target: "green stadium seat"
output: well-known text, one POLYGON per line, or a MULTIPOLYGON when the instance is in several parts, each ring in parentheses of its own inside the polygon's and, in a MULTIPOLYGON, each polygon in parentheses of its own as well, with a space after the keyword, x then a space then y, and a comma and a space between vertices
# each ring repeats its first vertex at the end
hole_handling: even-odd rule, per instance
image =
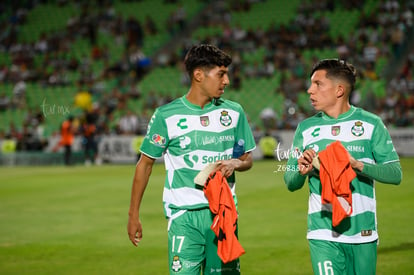
POLYGON ((266 29, 274 23, 277 25, 284 24, 288 23, 295 15, 296 9, 300 3, 300 0, 291 0, 289 1, 268 1, 258 2, 252 5, 247 17, 245 12, 236 12, 232 13, 232 19, 231 24, 234 26, 239 25, 245 29, 253 28, 255 29, 259 27, 266 29))

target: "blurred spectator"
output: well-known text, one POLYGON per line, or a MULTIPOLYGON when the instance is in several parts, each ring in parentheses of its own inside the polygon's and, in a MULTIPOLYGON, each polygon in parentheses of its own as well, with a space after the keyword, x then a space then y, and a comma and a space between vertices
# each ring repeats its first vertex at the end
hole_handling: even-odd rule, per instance
POLYGON ((166 29, 173 35, 174 34, 179 31, 181 31, 185 28, 186 24, 186 11, 183 5, 180 2, 177 7, 170 15, 167 21, 166 29))
POLYGON ((105 96, 103 102, 107 109, 108 114, 113 112, 118 106, 119 102, 121 101, 122 95, 118 88, 114 87, 109 95, 105 96))
POLYGON ((263 124, 265 132, 269 132, 272 130, 276 129, 276 126, 277 116, 274 110, 270 107, 265 107, 260 113, 260 118, 263 124))
POLYGON ((284 90, 286 94, 285 93, 286 98, 291 100, 295 100, 300 92, 305 91, 306 89, 305 84, 306 86, 305 80, 302 78, 298 78, 295 74, 291 73, 286 77, 288 77, 284 83, 283 87, 281 88, 284 90))
POLYGON ((130 98, 135 99, 137 100, 141 98, 142 94, 138 87, 137 86, 135 82, 131 82, 131 83, 127 91, 126 95, 130 98))
POLYGON ((143 45, 144 36, 144 32, 140 22, 139 21, 139 20, 131 16, 127 19, 126 23, 127 39, 126 44, 127 42, 126 47, 128 48, 132 46, 142 47, 143 45))
POLYGON ((404 27, 402 23, 401 23, 399 24, 398 24, 394 27, 390 29, 391 43, 393 55, 397 58, 399 58, 401 54, 403 43, 405 38, 404 27))
POLYGON ((2 65, 0 68, 0 83, 5 83, 8 78, 8 72, 9 70, 7 66, 6 65, 2 65))
POLYGON ((186 16, 187 18, 186 10, 183 4, 181 3, 179 3, 174 13, 174 21, 178 26, 180 31, 181 31, 185 28, 186 24, 186 16))
POLYGON ((147 14, 145 18, 144 26, 144 30, 146 34, 151 35, 156 35, 158 32, 158 28, 155 22, 151 16, 147 14))
POLYGON ((365 67, 364 69, 363 67, 363 71, 362 73, 364 78, 371 80, 378 80, 379 78, 376 72, 374 67, 374 63, 370 62, 368 62, 365 67))
POLYGON ((245 39, 247 35, 247 31, 246 30, 242 28, 240 24, 237 24, 232 30, 232 39, 234 39, 236 41, 241 41, 245 39))
POLYGON ((37 53, 44 54, 48 51, 48 44, 47 35, 44 31, 40 36, 39 40, 35 42, 34 48, 37 53))
POLYGON ((135 70, 136 75, 136 79, 139 80, 148 72, 151 66, 151 60, 144 53, 140 47, 132 46, 131 46, 128 51, 129 54, 128 59, 129 57, 129 62, 135 70))
POLYGON ((19 129, 14 122, 10 122, 9 124, 8 131, 6 134, 6 138, 18 140, 21 138, 21 131, 20 133, 19 129))
POLYGON ((120 59, 113 63, 113 64, 105 66, 103 73, 103 76, 106 78, 116 77, 117 76, 124 73, 128 73, 129 70, 131 66, 130 65, 128 54, 125 52, 120 59))
POLYGON ((118 124, 119 134, 124 135, 134 135, 138 134, 139 127, 139 123, 138 118, 131 110, 128 110, 125 115, 123 115, 120 119, 118 124))
POLYGON ((241 71, 240 66, 236 66, 238 67, 233 67, 231 80, 230 84, 232 89, 239 90, 242 88, 242 75, 241 71))
POLYGON ((43 114, 39 112, 35 115, 35 119, 30 123, 32 123, 33 131, 32 130, 34 142, 36 143, 36 148, 39 150, 43 150, 48 144, 48 140, 45 131, 44 118, 43 114))
POLYGON ((377 46, 376 47, 372 41, 368 41, 366 45, 363 48, 363 62, 364 60, 365 64, 370 63, 376 63, 378 56, 379 58, 380 52, 380 51, 377 46))
POLYGON ((12 107, 15 108, 21 109, 25 107, 26 105, 26 92, 27 86, 24 80, 22 79, 20 79, 14 86, 13 90, 12 103, 12 107))
POLYGON ((403 74, 399 74, 390 81, 389 85, 389 89, 392 91, 403 94, 407 93, 408 89, 407 81, 403 74))
POLYGON ((146 109, 150 109, 152 110, 158 107, 158 100, 154 90, 151 90, 147 95, 144 107, 146 109))
POLYGON ((7 110, 9 107, 11 102, 9 97, 7 96, 5 92, 3 92, 0 96, 0 112, 7 110))
POLYGON ((54 69, 50 76, 48 78, 47 84, 51 86, 64 86, 69 84, 69 79, 68 81, 66 70, 62 69, 54 69))
POLYGON ((345 41, 344 37, 341 34, 337 40, 336 51, 339 59, 346 60, 348 60, 350 55, 350 51, 349 47, 345 41))
POLYGON ((40 113, 32 114, 29 112, 23 124, 23 128, 20 136, 17 141, 17 150, 22 151, 40 151, 44 149, 48 143, 47 139, 44 132, 44 122, 43 115, 40 113))
POLYGON ((87 112, 83 122, 81 126, 80 132, 82 136, 82 144, 84 149, 85 159, 85 164, 87 165, 94 164, 96 160, 98 152, 97 134, 96 119, 93 113, 91 112, 87 112))
POLYGON ((68 119, 63 122, 61 126, 60 133, 60 139, 58 143, 54 146, 53 151, 56 152, 59 148, 63 146, 64 148, 64 164, 67 165, 71 165, 72 147, 74 141, 75 133, 75 128, 73 123, 74 119, 74 117, 69 115, 68 119))

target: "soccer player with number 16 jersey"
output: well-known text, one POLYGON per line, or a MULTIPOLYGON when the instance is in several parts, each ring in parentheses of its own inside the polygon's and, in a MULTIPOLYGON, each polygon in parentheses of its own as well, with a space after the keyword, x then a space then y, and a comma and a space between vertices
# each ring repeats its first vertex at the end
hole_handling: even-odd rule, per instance
POLYGON ((402 172, 398 156, 395 150, 389 133, 379 117, 360 108, 350 105, 349 99, 356 80, 356 74, 354 66, 342 60, 326 59, 315 64, 311 73, 311 83, 308 92, 312 105, 319 113, 301 122, 296 130, 293 142, 294 156, 289 157, 288 164, 299 168, 285 172, 284 179, 289 191, 301 189, 307 177, 310 191, 308 210, 308 227, 307 238, 309 242, 312 265, 314 273, 319 275, 348 274, 358 274, 363 275, 376 273, 378 231, 376 211, 375 181, 397 185, 402 181, 402 172), (326 155, 327 150, 333 149, 332 145, 338 145, 335 150, 326 155), (326 197, 333 198, 329 204, 325 202, 326 197), (348 189, 349 195, 340 191, 348 189), (342 213, 348 214, 338 220, 342 213), (332 188, 335 197, 330 193, 332 188), (319 166, 320 171, 314 167, 319 166))

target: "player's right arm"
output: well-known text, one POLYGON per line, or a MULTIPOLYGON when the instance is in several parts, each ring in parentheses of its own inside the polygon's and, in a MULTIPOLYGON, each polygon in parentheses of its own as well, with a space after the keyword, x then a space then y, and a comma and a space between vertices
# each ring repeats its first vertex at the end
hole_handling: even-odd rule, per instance
POLYGON ((127 229, 130 240, 134 246, 137 246, 143 236, 142 231, 142 227, 139 216, 139 212, 140 206, 144 192, 148 183, 152 170, 153 165, 155 160, 149 157, 142 153, 140 159, 137 163, 132 187, 129 214, 127 229))
POLYGON ((290 158, 287 163, 287 167, 290 167, 286 171, 284 175, 284 180, 287 187, 289 191, 295 191, 303 187, 304 184, 307 177, 307 175, 313 168, 311 164, 303 165, 305 164, 300 164, 298 161, 302 160, 310 163, 312 162, 307 161, 302 155, 301 159, 297 160, 290 158))
POLYGON ((302 188, 305 182, 307 175, 313 168, 311 164, 314 152, 313 150, 309 151, 302 152, 303 140, 300 125, 296 129, 292 146, 287 164, 286 171, 284 175, 284 180, 287 187, 289 191, 294 191, 302 188), (299 152, 303 154, 298 156, 299 152))

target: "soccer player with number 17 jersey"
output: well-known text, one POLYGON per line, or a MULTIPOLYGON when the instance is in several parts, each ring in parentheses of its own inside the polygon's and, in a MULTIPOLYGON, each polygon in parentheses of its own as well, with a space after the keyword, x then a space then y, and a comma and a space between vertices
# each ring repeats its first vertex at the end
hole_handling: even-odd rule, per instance
MULTIPOLYGON (((285 173, 284 179, 289 191, 301 189, 307 177, 310 191, 308 210, 308 236, 312 265, 314 273, 319 275, 348 274, 358 274, 363 275, 376 273, 378 231, 377 230, 376 202, 374 181, 398 185, 403 177, 398 155, 395 150, 389 133, 379 117, 360 108, 350 105, 349 98, 355 84, 356 76, 355 68, 350 64, 342 60, 326 59, 318 62, 313 68, 311 74, 311 84, 308 91, 312 105, 319 113, 301 122, 296 129, 292 147, 295 152, 288 160, 289 167, 298 167, 285 173), (350 194, 349 213, 338 224, 334 223, 335 203, 325 203, 323 188, 329 188, 324 184, 326 175, 314 168, 319 165, 313 160, 329 146, 339 141, 344 153, 337 158, 346 160, 353 176, 351 181, 345 181, 350 194)), ((331 161, 319 164, 334 167, 332 176, 340 172, 335 171, 335 166, 340 163, 331 161)), ((331 154, 329 158, 336 159, 331 154)), ((348 205, 344 204, 344 210, 348 205)))
MULTIPOLYGON (((128 226, 128 236, 136 247, 142 238, 142 226, 139 216, 141 200, 155 160, 164 154, 166 173, 163 196, 165 214, 168 220, 168 253, 170 274, 240 274, 239 258, 224 264, 218 255, 217 246, 217 238, 211 228, 213 216, 203 190, 194 183, 195 176, 209 164, 216 163, 222 174, 229 179, 235 171, 245 171, 252 167, 252 157, 251 152, 255 147, 254 139, 245 114, 241 106, 237 103, 220 98, 229 82, 228 67, 231 63, 231 56, 212 45, 198 45, 192 47, 186 55, 184 62, 191 81, 191 87, 186 95, 158 108, 152 116, 145 138, 141 147, 141 157, 136 167, 132 190, 128 226), (244 153, 233 159, 233 149, 236 144, 242 144, 244 153)), ((235 183, 229 180, 230 189, 235 200, 235 183)))

